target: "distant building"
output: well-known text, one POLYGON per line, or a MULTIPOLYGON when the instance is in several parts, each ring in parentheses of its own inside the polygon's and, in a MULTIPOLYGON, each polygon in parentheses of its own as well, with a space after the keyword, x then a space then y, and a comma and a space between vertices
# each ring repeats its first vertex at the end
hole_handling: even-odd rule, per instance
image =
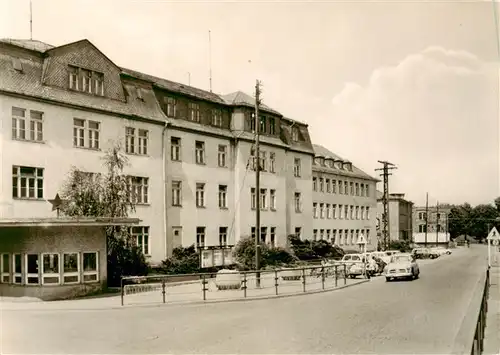
MULTIPOLYGON (((313 145, 315 154, 312 168, 313 230, 313 240, 328 240, 345 249, 358 249, 357 241, 360 234, 365 236, 367 243, 367 250, 375 250, 377 245, 376 232, 376 220, 375 216, 376 208, 376 187, 377 179, 360 170, 349 161, 341 158, 320 145, 313 145)), ((300 230, 296 230, 296 234, 300 234, 300 230)))
POLYGON ((446 232, 447 234, 448 228, 448 218, 451 210, 451 206, 447 204, 437 206, 429 206, 427 210, 425 206, 415 206, 413 209, 413 233, 425 233, 427 229, 427 233, 446 232), (426 214, 428 214, 427 227, 426 226, 426 214))
MULTIPOLYGON (((389 235, 391 241, 400 240, 410 240, 413 229, 413 220, 412 213, 414 203, 405 199, 405 194, 401 193, 391 193, 389 196, 389 235)), ((377 217, 379 225, 379 233, 382 234, 383 225, 382 218, 384 209, 383 206, 383 193, 377 190, 377 217)))

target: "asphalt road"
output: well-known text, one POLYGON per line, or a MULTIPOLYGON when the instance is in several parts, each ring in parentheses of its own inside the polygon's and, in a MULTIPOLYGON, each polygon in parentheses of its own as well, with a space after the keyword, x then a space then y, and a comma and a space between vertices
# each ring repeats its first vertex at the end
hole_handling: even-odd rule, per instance
POLYGON ((401 354, 408 353, 441 354, 450 352, 479 275, 485 270, 485 247, 474 247, 428 262, 421 262, 421 278, 413 281, 385 282, 384 278, 377 278, 368 283, 332 292, 279 299, 214 304, 174 305, 103 310, 4 310, 1 315, 2 334, 0 354, 66 354, 84 353, 89 354, 118 353, 122 354, 171 353, 179 354, 200 353, 226 353, 265 354, 296 353, 401 354))

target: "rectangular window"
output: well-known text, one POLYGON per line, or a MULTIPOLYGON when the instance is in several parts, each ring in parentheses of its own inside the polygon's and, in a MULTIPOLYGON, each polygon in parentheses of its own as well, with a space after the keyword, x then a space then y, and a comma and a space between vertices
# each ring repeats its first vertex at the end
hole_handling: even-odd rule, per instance
POLYGON ((194 103, 190 103, 188 104, 189 112, 189 119, 192 121, 196 122, 200 122, 200 109, 199 104, 194 103))
POLYGON ((296 177, 300 177, 301 175, 301 160, 299 158, 295 158, 294 161, 294 176, 296 177))
POLYGON ((31 141, 42 142, 43 140, 43 112, 35 111, 31 110, 30 113, 30 139, 31 141))
POLYGON ((266 210, 267 208, 267 189, 260 189, 260 209, 262 210, 266 210))
POLYGON ((196 141, 195 144, 195 154, 196 164, 205 164, 205 143, 201 141, 196 141))
POLYGON ((92 72, 88 70, 82 69, 81 68, 82 82, 82 90, 83 92, 92 93, 92 86, 91 84, 92 72))
POLYGON ((370 220, 370 207, 366 207, 366 219, 369 220, 370 220))
POLYGON ((337 193, 337 182, 336 180, 332 180, 332 193, 335 193, 333 194, 337 193))
POLYGON ((365 210, 364 206, 362 206, 360 207, 361 213, 360 212, 361 216, 361 220, 364 220, 365 218, 365 210))
POLYGON ((13 198, 32 199, 43 199, 44 193, 44 169, 42 168, 19 166, 13 166, 12 177, 13 198))
POLYGON ((176 99, 171 97, 167 97, 166 96, 165 101, 166 99, 167 117, 174 118, 176 117, 176 107, 177 107, 176 103, 176 99))
POLYGON ((330 193, 331 190, 330 179, 326 179, 325 182, 326 188, 326 192, 329 193, 330 193))
POLYGON ((276 190, 274 189, 270 189, 270 209, 274 211, 275 209, 276 211, 276 190))
POLYGON ((360 196, 360 192, 359 185, 358 183, 355 183, 355 194, 356 196, 360 196))
POLYGON ((94 121, 87 121, 82 119, 74 118, 73 121, 73 139, 74 147, 94 149, 97 150, 100 148, 100 122, 94 121), (87 133, 87 142, 88 146, 85 146, 85 133, 87 133))
POLYGON ((323 178, 319 178, 319 190, 320 192, 324 192, 324 182, 323 178))
POLYGON ((318 218, 317 203, 313 203, 313 218, 318 218))
POLYGON ((326 217, 327 219, 331 219, 332 218, 331 213, 331 206, 330 204, 326 204, 326 217))
POLYGON ((149 179, 145 177, 141 177, 129 176, 129 184, 130 202, 133 204, 149 204, 148 194, 149 196, 149 189, 148 182, 149 184, 149 179))
POLYGON ((371 240, 370 231, 368 228, 366 231, 366 240, 368 244, 371 244, 371 240))
POLYGON ((218 148, 218 166, 221 167, 227 167, 226 157, 227 155, 227 146, 225 145, 219 145, 218 148))
POLYGON ((219 245, 222 246, 227 246, 227 241, 228 227, 219 227, 219 245))
POLYGON ((302 211, 301 194, 300 192, 295 192, 294 197, 295 212, 298 213, 300 213, 302 211))
POLYGON ((315 177, 313 177, 313 191, 317 191, 317 178, 315 177))
POLYGON ((255 113, 253 112, 247 116, 247 126, 250 131, 254 132, 255 130, 255 113))
POLYGON ((196 230, 196 247, 199 248, 204 248, 205 246, 205 227, 197 227, 196 230))
POLYGON ((275 167, 276 161, 276 157, 274 152, 270 152, 269 157, 269 170, 271 173, 275 173, 276 172, 275 167))
POLYGON ((256 235, 256 227, 251 227, 251 235, 252 239, 255 239, 256 235))
POLYGON ((260 227, 260 239, 261 243, 263 243, 265 244, 267 240, 267 227, 260 227))
POLYGON ((355 208, 355 212, 356 220, 359 220, 360 219, 359 212, 359 206, 356 206, 355 208))
POLYGON ((219 109, 212 109, 212 125, 219 127, 222 127, 222 111, 219 109))
POLYGON ((141 129, 137 129, 132 127, 126 127, 126 153, 131 154, 143 155, 147 155, 148 147, 148 130, 141 129))
POLYGON ((337 231, 338 230, 334 229, 332 231, 331 239, 331 243, 334 245, 338 245, 337 235, 337 231))
POLYGON ((144 255, 150 255, 149 244, 149 226, 135 226, 130 228, 130 236, 135 239, 137 247, 139 248, 144 255))
POLYGON ((324 240, 324 229, 320 229, 320 238, 319 236, 320 240, 324 240))
POLYGON ((181 138, 175 137, 171 137, 171 160, 174 161, 180 161, 181 159, 181 138))
POLYGON ((13 269, 14 275, 13 273, 14 280, 14 284, 22 284, 23 277, 22 276, 22 259, 21 254, 14 254, 13 257, 13 269))
POLYGON ((344 194, 347 195, 349 194, 348 187, 348 182, 346 181, 344 181, 344 194))
POLYGON ((79 268, 80 262, 79 253, 64 253, 63 256, 63 283, 67 284, 80 283, 80 272, 79 268))
POLYGON ((295 236, 298 236, 296 237, 301 238, 302 234, 302 228, 300 227, 295 227, 295 236))
POLYGON ((343 211, 343 205, 339 205, 339 219, 343 219, 344 216, 343 211))
POLYGON ((319 204, 320 210, 320 218, 323 219, 324 219, 325 215, 324 210, 324 204, 322 203, 319 204))
POLYGON ((104 74, 96 72, 93 72, 94 86, 94 93, 99 96, 104 96, 104 74))
POLYGON ((354 212, 354 206, 350 206, 350 219, 353 220, 355 219, 354 212))
POLYGON ((343 236, 343 230, 339 230, 338 233, 339 233, 338 236, 338 243, 340 246, 344 245, 343 236))
POLYGON ((269 133, 270 135, 274 135, 276 134, 276 130, 275 119, 273 117, 269 117, 269 121, 268 119, 269 125, 269 133))
POLYGON ((83 283, 92 282, 96 282, 99 280, 98 273, 98 252, 87 252, 83 254, 83 283))
POLYGON ((275 246, 276 240, 275 242, 276 236, 276 227, 270 227, 270 243, 272 247, 276 247, 275 246))
POLYGON ((365 195, 366 197, 370 197, 370 194, 369 185, 365 185, 365 195))
POLYGON ((352 182, 350 182, 350 195, 353 196, 354 194, 354 183, 352 182))
POLYGON ((172 206, 181 206, 182 204, 182 182, 180 181, 172 181, 172 206))
POLYGON ((349 218, 349 206, 345 205, 347 206, 344 206, 344 210, 345 214, 344 216, 347 221, 349 218))
POLYGON ((74 126, 73 129, 73 142, 75 147, 85 147, 85 140, 84 142, 85 137, 84 133, 85 131, 85 120, 81 119, 74 118, 73 121, 74 126))
POLYGON ((0 267, 0 282, 3 283, 10 283, 10 275, 11 263, 10 254, 1 254, 0 267))
POLYGON ((26 140, 26 110, 22 108, 12 107, 12 139, 26 140))
POLYGON ((313 229, 313 241, 316 241, 317 239, 318 230, 317 229, 313 229))
POLYGON ((251 188, 251 209, 256 209, 256 203, 257 205, 256 198, 256 190, 255 188, 251 188))
POLYGON ((203 183, 196 183, 196 206, 200 208, 201 207, 205 207, 205 184, 203 183))
POLYGON ((69 72, 69 88, 73 90, 78 90, 78 69, 77 67, 69 66, 68 70, 69 72))
POLYGON ((259 122, 260 120, 259 132, 262 133, 266 133, 266 117, 264 116, 260 116, 259 122))
POLYGON ((365 195, 365 186, 362 182, 360 185, 360 196, 364 197, 365 195))
POLYGON ((26 268, 26 284, 31 285, 38 285, 39 283, 39 255, 37 254, 28 254, 24 257, 26 257, 26 265, 25 270, 26 268))
POLYGON ((266 156, 267 155, 265 151, 261 151, 259 152, 260 158, 259 160, 260 164, 260 169, 261 171, 265 171, 267 170, 267 166, 266 161, 267 161, 266 156))
POLYGON ((227 185, 219 185, 219 196, 218 194, 219 202, 219 208, 223 208, 223 209, 227 208, 227 185))
POLYGON ((292 130, 292 140, 294 141, 298 141, 299 139, 299 129, 297 127, 293 127, 292 130))
POLYGON ((42 273, 42 284, 60 284, 60 271, 59 254, 42 254, 42 260, 43 264, 42 273))
POLYGON ((338 205, 334 204, 332 206, 332 213, 333 219, 337 219, 337 206, 338 205))
POLYGON ((99 149, 99 141, 100 127, 100 123, 95 121, 88 121, 88 148, 93 149, 99 149))

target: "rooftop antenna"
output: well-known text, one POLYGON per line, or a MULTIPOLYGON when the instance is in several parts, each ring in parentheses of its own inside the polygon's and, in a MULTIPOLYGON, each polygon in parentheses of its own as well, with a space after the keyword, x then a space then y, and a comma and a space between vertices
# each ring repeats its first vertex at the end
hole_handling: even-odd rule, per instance
POLYGON ((209 78, 210 92, 212 92, 212 69, 211 52, 211 32, 209 29, 208 33, 209 39, 209 78))
POLYGON ((30 40, 32 40, 32 0, 30 0, 30 40))

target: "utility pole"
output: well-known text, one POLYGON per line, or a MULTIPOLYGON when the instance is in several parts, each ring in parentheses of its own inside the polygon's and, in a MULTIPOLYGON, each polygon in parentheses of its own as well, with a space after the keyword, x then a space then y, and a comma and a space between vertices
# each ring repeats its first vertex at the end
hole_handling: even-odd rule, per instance
POLYGON ((428 193, 426 193, 426 198, 425 221, 425 242, 424 244, 426 248, 427 246, 427 241, 428 223, 428 193))
POLYGON ((260 168, 260 121, 259 116, 260 94, 260 83, 257 79, 255 89, 255 155, 254 159, 255 163, 256 189, 256 212, 255 245, 255 253, 256 277, 256 287, 259 288, 261 284, 259 268, 260 270, 260 168))
POLYGON ((440 219, 439 212, 439 201, 437 201, 436 206, 436 246, 438 246, 439 240, 438 238, 439 234, 439 223, 440 219))
POLYGON ((378 160, 379 163, 383 164, 383 168, 375 170, 383 172, 379 175, 383 177, 384 190, 383 199, 383 212, 382 216, 383 230, 382 228, 384 250, 388 249, 390 241, 390 233, 389 228, 390 230, 389 217, 389 175, 393 175, 389 171, 397 168, 395 165, 387 161, 382 161, 378 160))

